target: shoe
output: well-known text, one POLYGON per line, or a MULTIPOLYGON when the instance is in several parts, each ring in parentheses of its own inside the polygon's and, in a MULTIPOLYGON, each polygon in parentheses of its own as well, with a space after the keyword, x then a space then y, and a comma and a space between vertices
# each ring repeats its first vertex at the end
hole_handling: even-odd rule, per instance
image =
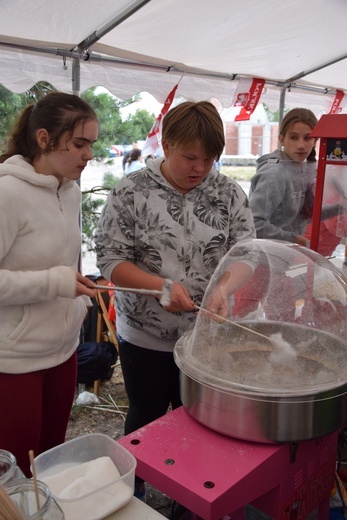
POLYGON ((139 483, 135 483, 134 494, 134 496, 145 503, 146 503, 146 487, 145 482, 141 482, 139 483))

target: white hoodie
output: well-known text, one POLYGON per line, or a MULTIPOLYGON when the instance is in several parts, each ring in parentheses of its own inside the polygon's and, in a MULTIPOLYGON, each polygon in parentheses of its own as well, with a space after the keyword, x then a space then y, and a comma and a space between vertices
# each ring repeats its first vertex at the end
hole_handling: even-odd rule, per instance
POLYGON ((81 194, 80 189, 74 181, 65 181, 59 187, 59 181, 55 176, 36 173, 33 167, 19 155, 15 155, 0 165, 0 372, 11 373, 26 373, 58 365, 65 361, 72 355, 78 344, 80 328, 87 309, 82 297, 75 298, 76 274, 81 241, 81 234, 79 226, 79 217, 81 194))

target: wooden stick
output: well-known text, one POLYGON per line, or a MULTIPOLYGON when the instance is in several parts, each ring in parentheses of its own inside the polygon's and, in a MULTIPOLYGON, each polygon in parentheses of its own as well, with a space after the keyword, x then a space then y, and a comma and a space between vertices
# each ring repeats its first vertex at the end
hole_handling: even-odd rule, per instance
POLYGON ((34 454, 33 450, 30 450, 29 453, 30 462, 31 466, 31 471, 33 476, 33 480, 35 493, 36 503, 37 508, 38 512, 40 510, 40 506, 38 490, 37 482, 35 465, 34 460, 34 454))
POLYGON ((219 319, 227 322, 231 324, 239 327, 252 333, 262 337, 273 343, 273 340, 269 337, 256 331, 255 331, 250 328, 233 321, 230 320, 224 317, 207 310, 197 305, 194 305, 195 308, 202 311, 207 313, 219 319))
MULTIPOLYGON (((99 319, 99 315, 102 320, 103 319, 109 332, 111 341, 115 346, 118 352, 118 341, 116 336, 115 327, 109 319, 108 317, 108 313, 105 302, 102 296, 101 295, 97 295, 96 299, 101 308, 102 312, 102 313, 98 312, 98 317, 99 319)), ((100 325, 99 334, 97 337, 97 341, 100 342, 102 341, 102 331, 101 322, 100 325)))
POLYGON ((6 491, 4 487, 0 483, 0 520, 22 520, 23 516, 17 506, 12 500, 9 495, 6 491))
POLYGON ((114 286, 105 286, 96 284, 93 288, 100 290, 107 290, 125 292, 133 293, 141 295, 157 296, 161 296, 162 295, 162 291, 158 290, 142 289, 138 288, 130 288, 114 286))
POLYGON ((121 414, 123 419, 125 419, 125 415, 124 414, 118 407, 118 406, 110 394, 108 392, 108 396, 112 403, 116 409, 121 414))

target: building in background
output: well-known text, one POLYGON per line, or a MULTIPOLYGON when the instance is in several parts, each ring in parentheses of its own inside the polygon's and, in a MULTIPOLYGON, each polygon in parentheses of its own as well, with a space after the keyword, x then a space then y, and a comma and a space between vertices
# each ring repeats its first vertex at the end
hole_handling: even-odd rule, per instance
POLYGON ((257 158, 262 155, 273 151, 278 145, 278 122, 269 122, 267 114, 262 104, 259 104, 248 121, 234 122, 235 116, 239 111, 238 107, 233 107, 223 110, 221 115, 224 123, 225 128, 226 144, 222 159, 223 164, 238 165, 254 165, 257 158))

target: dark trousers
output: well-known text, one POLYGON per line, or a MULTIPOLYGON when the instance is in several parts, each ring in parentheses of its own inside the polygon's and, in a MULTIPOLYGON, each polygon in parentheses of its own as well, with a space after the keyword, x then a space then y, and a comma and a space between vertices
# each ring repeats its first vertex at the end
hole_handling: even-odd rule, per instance
POLYGON ((167 411, 170 405, 174 409, 181 406, 179 383, 179 370, 173 359, 173 353, 155 351, 136 346, 118 337, 120 358, 124 380, 125 387, 129 402, 129 408, 126 419, 125 426, 125 435, 130 433, 164 415, 167 411))

